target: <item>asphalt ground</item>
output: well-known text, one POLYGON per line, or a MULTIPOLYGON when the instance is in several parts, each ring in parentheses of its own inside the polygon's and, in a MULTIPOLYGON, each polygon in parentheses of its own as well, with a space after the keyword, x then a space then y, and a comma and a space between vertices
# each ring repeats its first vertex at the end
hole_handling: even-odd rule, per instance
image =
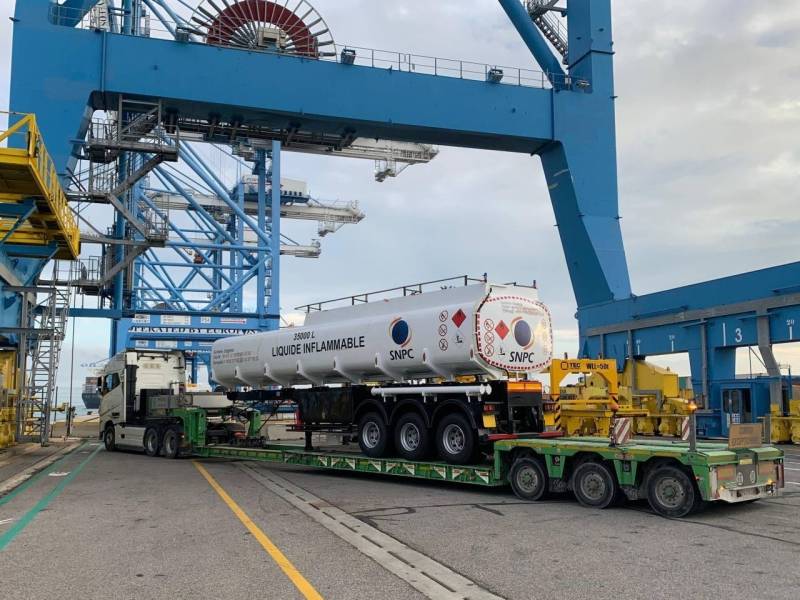
POLYGON ((160 598, 375 599, 456 598, 562 599, 759 598, 798 598, 800 577, 800 447, 785 447, 787 484, 784 496, 747 505, 716 505, 686 520, 669 520, 653 515, 643 502, 604 511, 582 508, 569 495, 536 504, 521 503, 507 491, 247 463, 163 459, 125 452, 108 453, 91 440, 0 500, 0 597, 5 599, 160 598))

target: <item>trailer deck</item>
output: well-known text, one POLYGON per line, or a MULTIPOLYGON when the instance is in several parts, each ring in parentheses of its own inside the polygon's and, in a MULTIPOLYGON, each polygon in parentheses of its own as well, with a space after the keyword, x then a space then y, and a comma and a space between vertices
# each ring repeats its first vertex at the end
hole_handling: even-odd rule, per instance
POLYGON ((655 461, 676 461, 693 471, 703 501, 723 500, 733 502, 778 495, 783 479, 782 451, 772 446, 732 450, 720 442, 701 442, 693 452, 687 443, 662 440, 634 440, 622 445, 611 446, 607 438, 578 438, 526 437, 495 442, 492 463, 473 465, 454 465, 438 462, 411 461, 392 458, 369 458, 358 453, 337 448, 307 450, 298 445, 283 443, 270 443, 261 448, 248 448, 225 445, 203 445, 194 447, 193 454, 203 458, 224 458, 302 466, 328 470, 364 473, 491 487, 509 486, 509 471, 515 459, 528 450, 543 459, 548 478, 556 483, 550 487, 555 491, 568 490, 569 467, 581 457, 592 456, 613 465, 618 483, 629 497, 636 499, 635 489, 643 483, 641 472, 655 461), (721 467, 727 467, 730 475, 723 479, 721 467))

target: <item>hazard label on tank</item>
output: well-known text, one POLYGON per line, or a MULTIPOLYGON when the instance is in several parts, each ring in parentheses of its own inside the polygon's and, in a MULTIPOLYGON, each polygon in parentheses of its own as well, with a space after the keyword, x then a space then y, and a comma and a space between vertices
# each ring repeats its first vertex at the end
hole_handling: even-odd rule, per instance
POLYGON ((549 312, 545 305, 534 299, 513 295, 489 296, 481 307, 476 317, 477 329, 475 338, 479 357, 491 366, 510 373, 532 373, 539 372, 550 364, 552 356, 552 330, 549 312))

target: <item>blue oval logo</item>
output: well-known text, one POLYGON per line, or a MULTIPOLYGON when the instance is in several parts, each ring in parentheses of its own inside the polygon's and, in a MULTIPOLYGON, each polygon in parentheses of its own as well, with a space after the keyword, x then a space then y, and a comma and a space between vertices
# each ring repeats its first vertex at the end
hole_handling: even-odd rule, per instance
POLYGON ((390 327, 390 334, 393 342, 399 346, 404 347, 410 343, 411 339, 411 332, 408 323, 403 319, 400 318, 393 321, 390 327))
POLYGON ((520 346, 526 349, 532 345, 533 335, 531 327, 525 320, 518 318, 513 322, 513 332, 516 343, 520 346))

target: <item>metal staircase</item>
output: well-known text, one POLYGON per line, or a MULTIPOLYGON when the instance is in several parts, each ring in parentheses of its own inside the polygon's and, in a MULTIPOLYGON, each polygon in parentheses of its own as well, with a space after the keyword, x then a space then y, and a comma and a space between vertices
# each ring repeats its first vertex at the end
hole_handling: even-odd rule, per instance
MULTIPOLYGON (((23 304, 23 322, 30 325, 21 332, 20 347, 25 349, 25 378, 18 408, 17 433, 17 441, 38 442, 45 446, 48 442, 50 433, 50 413, 55 404, 57 393, 57 374, 62 345, 65 335, 72 288, 69 281, 65 288, 55 286, 32 288, 23 304)), ((54 269, 58 270, 58 260, 54 269)))
POLYGON ((557 52, 562 56, 566 64, 568 53, 568 34, 566 29, 560 22, 557 17, 553 16, 552 11, 561 11, 555 7, 558 0, 523 0, 524 4, 534 23, 557 52))

